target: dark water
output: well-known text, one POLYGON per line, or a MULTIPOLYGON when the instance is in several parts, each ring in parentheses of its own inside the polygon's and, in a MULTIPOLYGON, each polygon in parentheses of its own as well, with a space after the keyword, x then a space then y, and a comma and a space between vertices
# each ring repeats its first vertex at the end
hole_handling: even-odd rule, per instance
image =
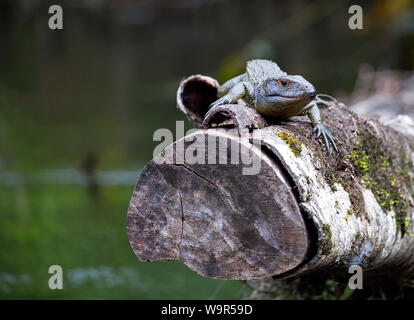
POLYGON ((379 1, 374 1, 364 7, 366 14, 366 30, 358 33, 350 31, 347 25, 349 1, 299 1, 278 4, 274 1, 181 1, 172 2, 96 1, 64 1, 64 30, 52 31, 47 27, 49 1, 0 1, 0 298, 75 298, 79 299, 134 298, 241 298, 242 283, 235 281, 222 281, 203 278, 177 262, 140 263, 134 255, 127 240, 125 226, 127 208, 139 170, 151 159, 153 150, 157 143, 152 140, 153 132, 160 128, 175 129, 175 121, 186 119, 175 107, 175 93, 180 80, 187 75, 198 73, 211 75, 222 81, 242 72, 246 60, 253 58, 274 58, 288 73, 305 75, 321 92, 343 94, 352 91, 358 67, 366 62, 378 67, 412 69, 414 65, 414 52, 412 20, 414 16, 412 6, 391 8, 396 15, 388 14, 379 1), (62 265, 64 276, 64 290, 48 289, 49 265, 62 265))

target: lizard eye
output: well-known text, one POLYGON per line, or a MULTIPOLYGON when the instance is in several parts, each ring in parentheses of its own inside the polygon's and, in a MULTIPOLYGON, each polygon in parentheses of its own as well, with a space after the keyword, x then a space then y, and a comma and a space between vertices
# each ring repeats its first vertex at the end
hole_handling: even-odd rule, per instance
POLYGON ((289 85, 289 82, 284 80, 278 80, 278 82, 281 87, 285 87, 289 85))

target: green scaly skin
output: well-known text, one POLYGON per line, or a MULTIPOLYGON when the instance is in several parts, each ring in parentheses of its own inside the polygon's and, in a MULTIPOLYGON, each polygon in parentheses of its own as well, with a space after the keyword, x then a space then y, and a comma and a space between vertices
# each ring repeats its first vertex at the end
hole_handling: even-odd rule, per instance
POLYGON ((324 126, 320 111, 318 105, 326 105, 329 103, 324 98, 334 99, 325 95, 316 95, 315 87, 301 76, 297 75, 289 75, 282 71, 275 62, 267 60, 252 60, 247 63, 246 73, 229 80, 219 87, 217 94, 219 98, 210 105, 210 109, 205 116, 206 118, 217 107, 221 105, 236 103, 238 99, 242 99, 248 106, 255 109, 260 113, 266 116, 281 119, 285 119, 299 115, 307 115, 311 122, 316 138, 322 137, 326 147, 329 153, 331 143, 335 150, 339 152, 335 143, 336 140, 324 126))

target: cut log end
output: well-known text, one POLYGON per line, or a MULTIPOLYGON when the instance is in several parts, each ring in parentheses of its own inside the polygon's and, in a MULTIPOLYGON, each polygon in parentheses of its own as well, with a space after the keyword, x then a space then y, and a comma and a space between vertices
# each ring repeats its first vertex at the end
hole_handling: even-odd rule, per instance
POLYGON ((209 108, 209 106, 213 101, 217 99, 217 91, 219 84, 216 80, 210 77, 201 75, 193 75, 182 81, 177 92, 177 107, 193 121, 198 124, 201 124, 209 108))
POLYGON ((308 233, 291 186, 281 170, 274 161, 252 144, 244 143, 237 137, 229 134, 223 130, 201 130, 176 142, 148 164, 142 172, 130 203, 127 222, 128 237, 136 255, 143 261, 170 260, 180 260, 198 273, 207 277, 229 279, 257 279, 285 273, 296 267, 305 259, 308 249, 308 233), (198 150, 209 150, 205 154, 205 164, 178 163, 176 153, 177 144, 183 143, 186 153, 191 146, 184 140, 190 138, 202 144, 198 150), (243 164, 231 164, 229 157, 226 163, 222 160, 235 150, 235 146, 239 147, 240 157, 250 157, 252 162, 260 165, 260 172, 256 175, 243 175, 243 164), (211 164, 212 149, 210 144, 212 140, 219 142, 213 147, 219 164, 211 164))

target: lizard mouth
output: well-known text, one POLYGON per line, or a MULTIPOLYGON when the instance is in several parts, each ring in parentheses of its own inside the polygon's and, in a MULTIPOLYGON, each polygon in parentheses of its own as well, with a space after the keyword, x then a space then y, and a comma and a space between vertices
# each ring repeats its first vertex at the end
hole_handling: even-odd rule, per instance
POLYGON ((266 97, 278 97, 286 99, 291 99, 289 100, 298 99, 302 97, 300 96, 286 96, 279 94, 267 94, 263 96, 266 97))
POLYGON ((284 100, 291 100, 291 101, 303 99, 309 99, 309 101, 313 100, 316 96, 317 95, 316 91, 313 91, 309 93, 305 93, 301 95, 293 96, 287 96, 279 94, 269 94, 265 96, 270 97, 277 98, 281 98, 284 100))
POLYGON ((313 100, 316 96, 317 92, 316 94, 316 91, 312 91, 312 92, 308 94, 309 99, 313 100))
MULTIPOLYGON (((268 95, 268 97, 280 98, 281 100, 290 101, 294 101, 303 100, 303 98, 308 98, 308 96, 297 96, 291 97, 293 96, 274 95, 268 95)), ((311 100, 314 98, 310 99, 311 100)))

